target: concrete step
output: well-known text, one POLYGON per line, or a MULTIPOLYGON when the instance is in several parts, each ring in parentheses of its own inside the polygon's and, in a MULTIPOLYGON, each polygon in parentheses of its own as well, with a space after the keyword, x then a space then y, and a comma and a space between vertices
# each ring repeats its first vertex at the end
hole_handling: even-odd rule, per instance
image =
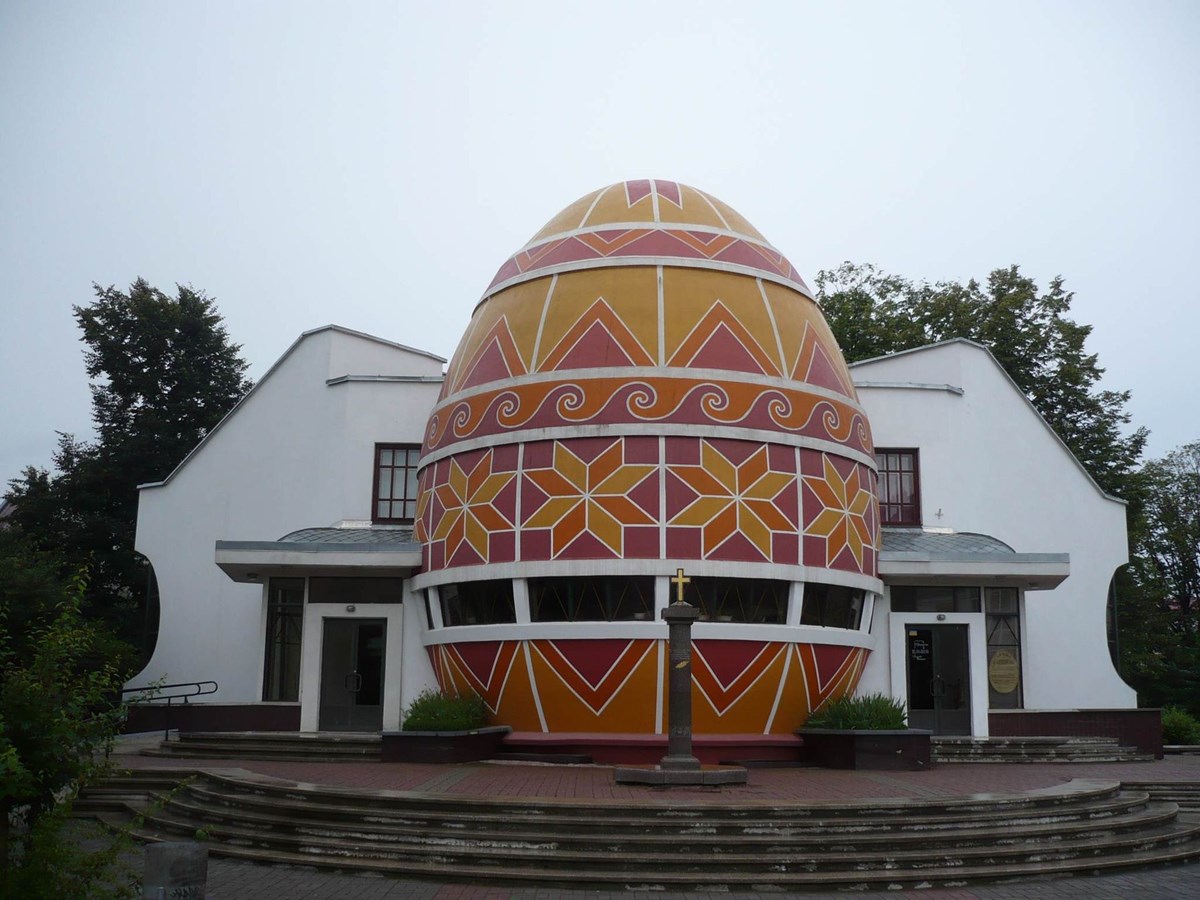
POLYGON ((230 759, 311 759, 325 761, 344 759, 379 759, 381 739, 379 734, 357 734, 274 732, 181 732, 175 740, 162 741, 157 746, 141 750, 142 755, 158 757, 230 759))
POLYGON ((827 844, 822 850, 778 839, 755 846, 733 846, 705 839, 654 846, 625 843, 614 845, 598 837, 585 846, 565 845, 549 833, 540 840, 500 837, 472 840, 457 834, 433 834, 389 840, 379 831, 338 834, 265 830, 257 825, 204 822, 181 815, 172 807, 165 811, 145 813, 146 827, 190 837, 202 826, 211 842, 323 855, 419 862, 432 858, 456 870, 466 866, 507 864, 516 869, 531 870, 551 866, 607 871, 618 876, 629 870, 664 866, 673 871, 710 874, 836 871, 884 871, 893 869, 986 864, 996 866, 1049 859, 1064 860, 1169 846, 1200 837, 1200 827, 1169 823, 1144 827, 1131 834, 1102 834, 1008 843, 944 847, 921 843, 883 846, 859 843, 827 844))
MULTIPOLYGON (((435 855, 422 859, 365 858, 337 847, 333 853, 292 851, 213 841, 208 843, 211 855, 264 862, 287 863, 417 878, 474 882, 489 885, 530 885, 583 889, 668 890, 713 890, 914 889, 934 887, 955 887, 992 880, 1090 873, 1194 860, 1200 855, 1200 842, 1187 835, 1161 841, 1154 839, 1103 855, 1055 856, 1000 865, 991 860, 954 861, 948 864, 906 869, 861 870, 852 865, 844 869, 810 870, 803 861, 771 862, 769 871, 678 871, 668 865, 671 855, 653 858, 650 863, 618 865, 618 871, 552 864, 527 867, 514 866, 511 854, 504 855, 499 863, 478 861, 449 866, 444 858, 435 855)), ((148 826, 137 831, 143 840, 176 840, 182 835, 148 826)))
POLYGON ((552 844, 560 849, 584 850, 601 848, 610 853, 634 853, 651 849, 670 852, 774 852, 784 845, 794 851, 846 850, 895 850, 901 847, 944 848, 1014 844, 1070 838, 1100 837, 1170 825, 1176 817, 1176 804, 1135 802, 1126 810, 1112 811, 1091 804, 1070 819, 1050 815, 1040 819, 982 818, 952 826, 948 823, 913 824, 905 829, 837 826, 792 828, 743 823, 739 830, 709 826, 675 829, 622 828, 607 822, 607 828, 566 831, 556 823, 518 823, 458 821, 449 822, 399 815, 389 818, 324 808, 319 816, 289 807, 232 807, 190 796, 172 798, 166 810, 172 815, 189 821, 231 826, 250 826, 269 834, 338 836, 367 834, 388 843, 427 842, 431 835, 450 834, 456 842, 509 843, 524 846, 552 844))
POLYGON ((1135 747, 1122 746, 1113 738, 1065 737, 1016 737, 982 738, 951 736, 939 736, 931 739, 931 758, 938 763, 971 762, 1114 762, 1149 761, 1153 756, 1141 752, 1135 747))
POLYGON ((616 822, 623 828, 648 817, 663 825, 754 822, 758 824, 816 822, 819 827, 830 827, 833 821, 870 822, 880 826, 891 821, 901 828, 924 817, 970 816, 979 812, 1051 809, 1059 816, 1088 801, 1119 800, 1120 782, 1113 780, 1076 779, 1070 783, 1018 794, 973 796, 914 800, 875 800, 840 803, 756 803, 744 805, 690 801, 685 805, 655 800, 598 803, 559 799, 547 801, 398 792, 372 793, 300 785, 279 779, 207 771, 189 788, 230 795, 239 803, 245 796, 304 803, 315 806, 352 804, 376 815, 430 811, 442 816, 496 817, 506 822, 531 817, 540 822, 555 818, 562 827, 597 827, 599 822, 616 822))
POLYGON ((136 834, 146 840, 206 839, 212 855, 458 881, 603 889, 746 890, 915 888, 1143 865, 1200 858, 1200 822, 1181 820, 1175 802, 1150 799, 1148 791, 1124 789, 1115 781, 1082 780, 1027 793, 943 799, 820 804, 675 802, 657 797, 629 803, 471 798, 397 791, 367 792, 296 784, 247 773, 204 771, 168 795, 119 786, 133 796, 108 795, 94 814, 105 822, 129 821, 140 811, 136 834))
POLYGON ((1169 782, 1133 781, 1122 783, 1132 790, 1145 791, 1151 799, 1164 800, 1175 802, 1183 812, 1200 812, 1200 782, 1169 782))
POLYGON ((973 829, 1001 827, 1009 837, 1014 829, 1034 828, 1048 822, 1062 828, 1079 821, 1101 824, 1110 819, 1122 819, 1145 809, 1148 798, 1144 793, 1130 792, 1086 798, 1077 803, 1011 807, 1003 804, 958 810, 930 809, 914 804, 907 816, 849 814, 836 808, 816 816, 776 810, 757 815, 710 814, 697 818, 670 816, 655 810, 631 811, 626 815, 589 815, 586 809, 545 805, 518 809, 483 803, 457 809, 435 803, 423 807, 396 799, 383 809, 343 799, 341 803, 314 802, 293 792, 285 796, 253 795, 216 789, 210 784, 192 785, 174 797, 174 805, 193 805, 198 816, 208 814, 226 816, 255 815, 291 822, 356 829, 383 828, 411 828, 420 832, 449 831, 459 835, 523 834, 534 840, 550 835, 566 841, 579 834, 590 840, 600 835, 607 841, 661 837, 665 840, 681 840, 701 833, 709 839, 776 838, 829 840, 844 834, 852 836, 874 833, 894 838, 906 834, 967 834, 973 829))

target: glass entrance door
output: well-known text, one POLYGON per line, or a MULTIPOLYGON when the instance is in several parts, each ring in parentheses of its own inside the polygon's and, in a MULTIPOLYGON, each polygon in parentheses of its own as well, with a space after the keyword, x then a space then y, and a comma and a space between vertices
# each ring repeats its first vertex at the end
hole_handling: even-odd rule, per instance
POLYGON ((325 618, 324 622, 321 670, 321 689, 318 728, 323 731, 378 731, 382 730, 384 657, 386 638, 386 620, 377 619, 325 618))
POLYGON ((968 625, 907 625, 906 629, 909 717, 909 727, 931 730, 934 734, 971 735, 970 680, 968 649, 968 625))

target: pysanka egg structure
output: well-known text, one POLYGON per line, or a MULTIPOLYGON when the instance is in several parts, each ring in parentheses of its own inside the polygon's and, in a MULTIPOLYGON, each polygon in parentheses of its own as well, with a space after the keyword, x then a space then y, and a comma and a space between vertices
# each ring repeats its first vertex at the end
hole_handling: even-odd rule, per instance
POLYGON ((863 606, 877 590, 878 520, 871 432, 838 346, 800 274, 742 216, 714 197, 675 181, 645 180, 610 185, 567 206, 501 267, 479 302, 449 366, 444 389, 425 431, 416 529, 425 555, 420 584, 431 598, 426 645, 443 687, 479 692, 498 721, 523 731, 656 733, 664 730, 665 629, 657 614, 681 583, 667 580, 683 568, 688 600, 702 609, 693 633, 694 722, 697 733, 789 733, 825 698, 854 688, 865 662, 867 637, 859 628, 863 606))

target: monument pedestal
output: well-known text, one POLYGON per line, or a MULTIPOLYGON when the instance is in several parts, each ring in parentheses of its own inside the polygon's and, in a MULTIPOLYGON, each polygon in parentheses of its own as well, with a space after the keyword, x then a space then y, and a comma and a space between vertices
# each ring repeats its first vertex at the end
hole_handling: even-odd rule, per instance
POLYGON ((614 773, 615 782, 623 784, 638 784, 667 787, 685 785, 715 786, 746 783, 748 776, 747 770, 739 766, 701 766, 697 763, 696 768, 678 769, 667 768, 661 763, 655 766, 637 767, 618 767, 614 773))
POLYGON ((741 767, 721 766, 704 768, 692 752, 692 723, 691 628, 700 612, 682 599, 684 586, 689 580, 681 567, 673 580, 678 590, 678 600, 663 610, 662 616, 669 626, 668 741, 667 753, 656 767, 622 767, 617 769, 614 776, 617 783, 632 783, 664 786, 740 784, 747 782, 747 770, 741 767))

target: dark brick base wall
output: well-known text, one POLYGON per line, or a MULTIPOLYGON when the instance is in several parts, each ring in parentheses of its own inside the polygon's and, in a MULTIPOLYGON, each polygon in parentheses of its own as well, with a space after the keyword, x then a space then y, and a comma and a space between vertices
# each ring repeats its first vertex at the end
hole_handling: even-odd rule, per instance
POLYGON ((281 704, 259 703, 234 704, 174 703, 169 707, 165 704, 129 704, 128 709, 129 715, 124 728, 125 734, 162 730, 169 728, 192 732, 279 731, 300 731, 300 704, 281 704))
POLYGON ((990 712, 989 717, 989 730, 992 737, 1070 736, 1075 737, 1109 737, 1118 739, 1122 745, 1135 746, 1143 752, 1153 754, 1157 760, 1163 758, 1161 711, 1157 709, 1099 709, 1095 710, 1031 711, 990 712))

